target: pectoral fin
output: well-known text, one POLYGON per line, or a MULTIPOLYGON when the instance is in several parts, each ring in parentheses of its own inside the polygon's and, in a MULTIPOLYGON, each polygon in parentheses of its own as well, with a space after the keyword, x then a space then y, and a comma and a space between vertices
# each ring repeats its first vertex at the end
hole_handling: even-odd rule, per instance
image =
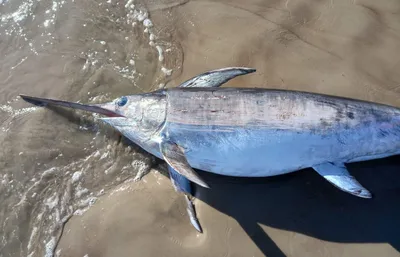
POLYGON ((331 163, 329 162, 312 167, 315 170, 327 180, 334 185, 343 191, 354 195, 363 198, 372 198, 371 193, 360 184, 354 177, 350 175, 343 163, 331 163))
POLYGON ((172 142, 168 141, 163 141, 160 145, 162 155, 164 159, 175 171, 189 180, 199 185, 204 187, 209 188, 206 182, 202 179, 200 177, 190 166, 188 162, 182 149, 176 144, 172 142))
POLYGON ((255 69, 243 67, 231 67, 215 70, 209 71, 201 74, 186 81, 179 85, 179 87, 218 87, 230 80, 238 76, 248 74, 256 71, 255 69))

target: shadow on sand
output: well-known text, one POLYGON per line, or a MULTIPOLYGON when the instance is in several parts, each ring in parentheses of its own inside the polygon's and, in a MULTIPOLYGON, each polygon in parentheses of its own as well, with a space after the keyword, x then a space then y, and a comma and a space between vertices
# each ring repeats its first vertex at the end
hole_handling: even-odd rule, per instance
POLYGON ((400 165, 400 155, 389 158, 347 165, 350 171, 373 195, 373 199, 362 199, 343 192, 331 185, 311 169, 280 176, 265 178, 236 178, 216 175, 205 172, 200 173, 213 189, 211 190, 196 186, 196 197, 216 209, 236 219, 249 236, 266 256, 276 256, 281 257, 285 255, 258 224, 263 224, 274 228, 292 231, 323 240, 342 243, 389 243, 400 253, 400 207, 399 203, 400 193, 400 177, 398 173, 400 165))

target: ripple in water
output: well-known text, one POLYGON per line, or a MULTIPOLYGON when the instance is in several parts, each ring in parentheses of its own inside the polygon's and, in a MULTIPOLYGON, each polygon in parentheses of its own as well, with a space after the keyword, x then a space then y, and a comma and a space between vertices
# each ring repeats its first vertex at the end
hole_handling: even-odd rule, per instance
MULTIPOLYGON (((0 0, 0 35, 2 39, 0 50, 8 62, 8 68, 0 72, 0 94, 7 97, 0 104, 0 138, 2 147, 0 155, 0 228, 2 232, 0 253, 12 256, 53 256, 61 253, 55 250, 65 223, 74 215, 81 215, 96 202, 97 198, 110 189, 126 181, 136 180, 148 172, 153 161, 152 157, 120 141, 113 130, 95 120, 96 115, 81 113, 74 116, 70 114, 63 118, 48 109, 28 106, 15 95, 33 87, 44 93, 57 87, 49 87, 44 92, 39 85, 22 79, 20 74, 35 72, 36 61, 55 55, 66 63, 62 74, 68 72, 65 94, 71 98, 84 101, 91 103, 109 101, 117 94, 139 91, 148 91, 150 86, 142 82, 162 81, 172 75, 173 69, 167 65, 165 53, 172 51, 173 45, 158 39, 158 34, 148 12, 141 3, 131 0, 123 2, 109 0, 97 2, 67 0, 63 1, 29 0, 0 0), (112 85, 122 83, 120 79, 128 80, 132 87, 114 91, 112 85), (111 71, 118 75, 113 81, 106 75, 111 71), (68 63, 62 58, 75 60, 68 63), (154 56, 154 62, 148 55, 154 56), (157 72, 148 72, 156 68, 157 72)), ((56 65, 53 58, 49 68, 56 65)), ((155 87, 163 87, 163 82, 155 87)))

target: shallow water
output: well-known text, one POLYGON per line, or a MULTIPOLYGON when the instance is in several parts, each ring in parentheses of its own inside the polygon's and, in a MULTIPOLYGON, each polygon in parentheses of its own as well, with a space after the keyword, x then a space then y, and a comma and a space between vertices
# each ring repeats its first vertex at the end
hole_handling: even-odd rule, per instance
POLYGON ((311 171, 287 177, 265 179, 254 182, 224 178, 217 179, 212 190, 201 189, 195 206, 205 233, 199 235, 188 223, 183 199, 174 192, 167 178, 154 173, 137 182, 156 163, 153 158, 119 136, 114 130, 96 120, 96 115, 70 110, 37 108, 21 100, 17 94, 23 94, 89 103, 110 101, 122 95, 146 92, 165 86, 170 87, 207 70, 230 66, 255 67, 258 72, 229 81, 228 86, 262 87, 301 90, 349 97, 400 106, 400 54, 400 37, 399 2, 395 0, 378 2, 367 0, 288 1, 228 0, 211 1, 163 0, 132 1, 100 0, 96 1, 0 0, 0 175, 0 256, 161 256, 330 256, 399 256, 400 248, 397 199, 400 191, 400 182, 395 174, 399 163, 363 164, 352 173, 377 197, 368 202, 348 196, 331 186, 311 171))
POLYGON ((65 222, 73 215, 81 215, 103 194, 109 189, 147 171, 152 163, 151 157, 119 140, 119 136, 113 131, 98 122, 92 114, 58 109, 51 111, 27 105, 17 95, 23 94, 92 103, 109 101, 121 95, 143 92, 162 87, 174 67, 168 67, 165 53, 176 51, 171 44, 158 38, 161 33, 153 26, 147 10, 140 2, 102 1, 69 1, 9 0, 0 3, 1 22, 0 27, 0 53, 2 57, 0 72, 0 139, 1 143, 0 162, 0 200, 1 204, 0 221, 1 231, 0 256, 52 256, 65 222))

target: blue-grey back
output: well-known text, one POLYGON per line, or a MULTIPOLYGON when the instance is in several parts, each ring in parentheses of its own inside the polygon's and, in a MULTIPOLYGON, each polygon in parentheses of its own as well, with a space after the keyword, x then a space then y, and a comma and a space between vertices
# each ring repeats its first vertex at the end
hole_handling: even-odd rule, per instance
POLYGON ((248 127, 293 130, 312 130, 327 131, 340 128, 350 129, 364 124, 389 123, 400 118, 400 109, 384 105, 338 97, 302 92, 278 90, 237 88, 213 88, 209 89, 185 88, 174 88, 167 90, 168 103, 167 122, 181 124, 207 126, 243 126, 248 127))

